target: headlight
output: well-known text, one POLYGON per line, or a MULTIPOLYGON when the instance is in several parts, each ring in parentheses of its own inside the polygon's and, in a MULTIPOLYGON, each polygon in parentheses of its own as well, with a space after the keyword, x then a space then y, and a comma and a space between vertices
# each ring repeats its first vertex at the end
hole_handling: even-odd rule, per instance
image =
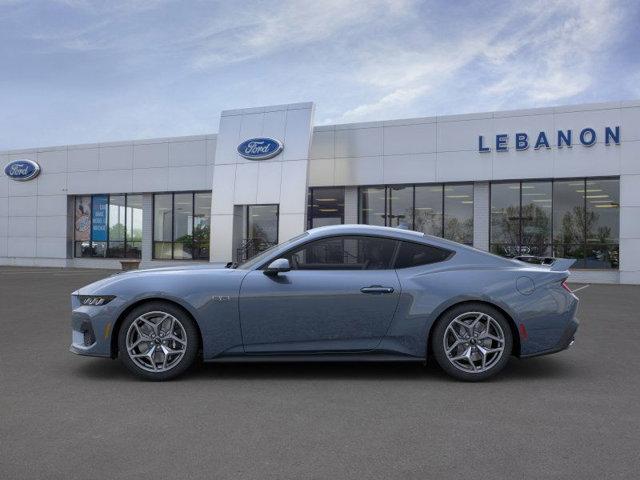
POLYGON ((109 295, 100 295, 96 296, 88 295, 79 295, 78 297, 81 304, 89 306, 99 306, 104 305, 108 303, 115 298, 115 296, 109 295))

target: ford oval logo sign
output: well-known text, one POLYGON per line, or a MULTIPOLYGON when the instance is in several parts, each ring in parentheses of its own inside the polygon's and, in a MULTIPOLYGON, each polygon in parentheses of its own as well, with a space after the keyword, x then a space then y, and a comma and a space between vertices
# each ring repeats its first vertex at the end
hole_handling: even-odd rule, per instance
POLYGON ((269 138, 255 138, 244 141, 237 148, 238 153, 243 157, 250 160, 264 160, 277 156, 283 149, 283 144, 277 140, 269 138))
POLYGON ((37 177, 41 170, 39 164, 31 160, 25 159, 13 161, 6 165, 4 171, 7 176, 13 180, 20 181, 27 181, 37 177))

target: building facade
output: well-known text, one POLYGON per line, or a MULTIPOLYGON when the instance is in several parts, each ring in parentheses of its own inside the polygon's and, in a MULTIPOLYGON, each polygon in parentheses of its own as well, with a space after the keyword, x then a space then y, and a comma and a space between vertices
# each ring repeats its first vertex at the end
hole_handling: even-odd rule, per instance
POLYGON ((314 126, 314 104, 306 103, 225 111, 221 114, 218 134, 30 149, 0 152, 0 164, 6 165, 0 179, 0 264, 75 267, 118 268, 121 258, 140 258, 144 267, 199 261, 221 263, 236 261, 316 226, 339 223, 363 223, 403 227, 453 239, 506 257, 525 254, 574 258, 573 280, 609 283, 640 283, 640 100, 610 103, 347 124, 314 126))

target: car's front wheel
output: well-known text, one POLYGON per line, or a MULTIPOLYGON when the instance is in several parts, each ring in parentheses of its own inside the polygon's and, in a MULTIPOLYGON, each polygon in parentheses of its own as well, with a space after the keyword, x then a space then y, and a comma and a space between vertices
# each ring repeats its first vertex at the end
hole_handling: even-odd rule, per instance
POLYGON ((469 303, 453 308, 444 314, 438 321, 433 332, 432 339, 433 353, 438 363, 444 371, 456 378, 467 381, 477 381, 486 379, 498 373, 507 363, 512 350, 513 340, 511 330, 508 322, 504 315, 496 309, 484 304, 469 303))
POLYGON ((173 378, 182 373, 194 363, 199 347, 199 336, 192 319, 181 309, 169 303, 161 302, 149 302, 134 309, 128 314, 120 328, 118 337, 119 355, 122 362, 128 369, 137 375, 152 380, 167 380, 173 378))

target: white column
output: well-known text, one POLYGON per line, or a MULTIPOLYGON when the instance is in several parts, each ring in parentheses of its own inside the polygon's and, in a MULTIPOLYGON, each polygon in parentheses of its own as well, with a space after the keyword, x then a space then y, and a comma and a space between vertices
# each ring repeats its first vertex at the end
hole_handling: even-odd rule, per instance
POLYGON ((284 241, 306 230, 306 200, 308 184, 308 168, 314 108, 313 103, 294 104, 226 111, 222 112, 217 140, 213 177, 211 223, 211 262, 227 262, 235 259, 235 248, 240 234, 237 207, 241 205, 264 204, 279 204, 278 240, 284 241), (266 137, 279 140, 283 145, 283 151, 273 158, 260 161, 248 160, 240 156, 237 151, 238 145, 246 140, 258 137, 266 137))
POLYGON ((635 284, 640 284, 640 190, 637 185, 640 185, 640 174, 632 174, 628 175, 621 175, 620 180, 620 248, 619 255, 620 263, 619 267, 620 283, 635 284))

